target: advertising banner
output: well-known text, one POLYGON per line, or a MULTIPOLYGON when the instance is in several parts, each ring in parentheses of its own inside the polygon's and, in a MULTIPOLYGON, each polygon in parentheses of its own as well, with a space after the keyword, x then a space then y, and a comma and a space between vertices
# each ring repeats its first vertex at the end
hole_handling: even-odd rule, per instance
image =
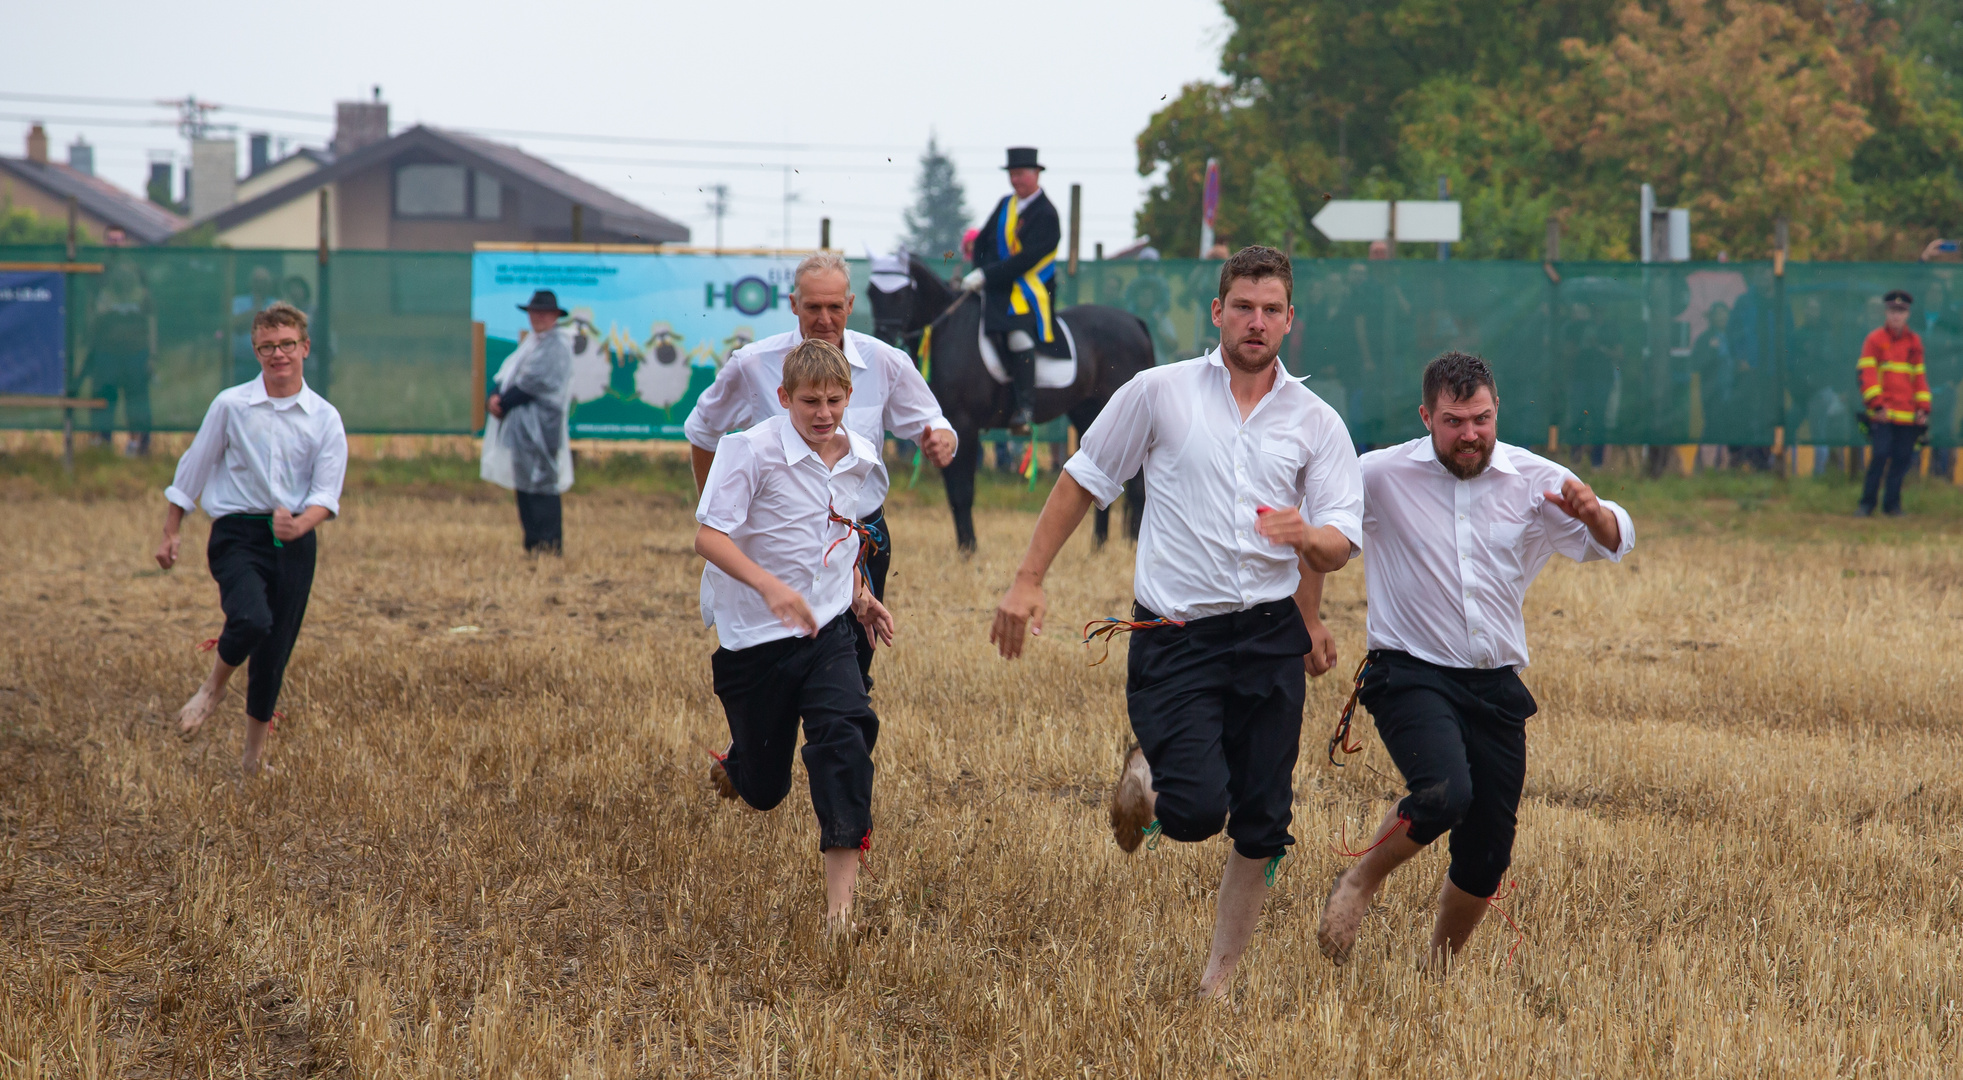
POLYGON ((487 379, 529 331, 528 315, 519 309, 538 290, 552 290, 576 332, 570 432, 574 439, 681 439, 683 420, 734 350, 757 339, 796 329, 789 296, 800 253, 753 255, 519 251, 476 251, 472 268, 472 318, 485 324, 487 379))
POLYGON ((65 278, 60 271, 0 271, 0 394, 60 396, 65 393, 65 278))

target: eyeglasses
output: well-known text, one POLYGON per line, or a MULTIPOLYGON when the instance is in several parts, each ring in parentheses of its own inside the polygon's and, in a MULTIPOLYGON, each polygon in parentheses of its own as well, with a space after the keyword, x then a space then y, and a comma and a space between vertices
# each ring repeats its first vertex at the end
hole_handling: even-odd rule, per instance
POLYGON ((278 353, 285 353, 291 355, 299 353, 304 343, 299 340, 284 341, 260 344, 256 346, 254 350, 259 357, 269 358, 278 353))

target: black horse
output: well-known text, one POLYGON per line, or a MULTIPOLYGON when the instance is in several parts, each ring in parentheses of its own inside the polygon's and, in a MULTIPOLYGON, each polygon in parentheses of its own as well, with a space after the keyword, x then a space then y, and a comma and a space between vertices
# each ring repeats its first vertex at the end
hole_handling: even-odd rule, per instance
MULTIPOLYGON (((990 376, 979 348, 980 300, 958 293, 917 258, 909 258, 909 284, 890 292, 869 288, 876 336, 906 350, 918 363, 923 328, 932 327, 927 374, 929 385, 958 436, 958 452, 942 475, 961 550, 972 551, 977 547, 972 515, 976 471, 981 455, 980 430, 1006 426, 1012 402, 1011 388, 990 376)), ((1114 392, 1137 373, 1155 365, 1153 344, 1146 326, 1132 314, 1109 306, 1079 305, 1057 312, 1072 332, 1077 348, 1077 378, 1070 387, 1036 390, 1036 419, 1039 424, 1066 413, 1081 438, 1114 392)), ((1126 482, 1125 525, 1127 538, 1136 540, 1143 512, 1144 486, 1138 477, 1126 482)), ((1095 511, 1094 536, 1100 545, 1109 537, 1109 510, 1095 511)))

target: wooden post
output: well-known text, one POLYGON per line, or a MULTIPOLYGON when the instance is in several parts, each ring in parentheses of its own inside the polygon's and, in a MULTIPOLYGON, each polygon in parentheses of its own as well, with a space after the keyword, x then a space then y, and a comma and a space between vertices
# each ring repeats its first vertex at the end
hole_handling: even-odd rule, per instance
POLYGON ((1546 230, 1544 260, 1548 265, 1560 261, 1560 236, 1561 230, 1559 221, 1550 217, 1546 224, 1546 230))
POLYGON ((328 264, 330 243, 330 223, 329 190, 324 186, 318 190, 317 205, 317 265, 324 267, 328 264))
POLYGON ((571 207, 571 240, 574 244, 583 242, 583 206, 576 203, 571 207))
POLYGON ((486 324, 481 321, 472 321, 472 369, 471 412, 474 433, 483 432, 486 422, 486 324))
POLYGON ((831 246, 830 238, 831 224, 829 217, 822 217, 821 222, 820 248, 824 250, 829 250, 831 246))
MULTIPOLYGON (((77 261, 78 198, 71 194, 67 199, 66 261, 71 264, 77 261)), ((73 450, 74 430, 73 409, 66 406, 63 410, 63 469, 66 476, 72 478, 74 471, 73 450)), ((68 373, 64 370, 64 392, 73 395, 75 388, 68 385, 68 373)), ((64 274, 65 280, 72 283, 72 275, 64 274)), ((113 425, 113 416, 110 421, 113 425)))
POLYGON ((1559 424, 1550 424, 1548 429, 1547 448, 1550 456, 1558 452, 1559 448, 1559 424))
POLYGON ((1074 277, 1078 273, 1080 246, 1081 220, 1081 184, 1073 183, 1070 189, 1067 274, 1074 277))
POLYGON ((1774 255, 1774 275, 1782 278, 1789 253, 1789 224, 1788 219, 1781 217, 1775 220, 1774 255))
POLYGON ((1094 261, 1103 261, 1104 255, 1102 242, 1098 242, 1094 244, 1094 261))
POLYGON ((77 258, 78 234, 78 217, 79 213, 78 200, 76 196, 70 195, 67 199, 66 262, 74 263, 77 258))

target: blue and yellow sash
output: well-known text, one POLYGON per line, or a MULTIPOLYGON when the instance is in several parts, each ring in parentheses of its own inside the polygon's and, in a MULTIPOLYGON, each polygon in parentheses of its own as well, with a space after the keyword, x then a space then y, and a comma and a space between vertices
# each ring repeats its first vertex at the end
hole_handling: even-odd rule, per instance
MULTIPOLYGON (((1053 250, 1014 283, 1010 297, 1010 311, 1017 315, 1036 313, 1041 342, 1048 343, 1054 341, 1054 334, 1050 287, 1055 275, 1055 254, 1053 250)), ((997 248, 1011 257, 1020 253, 1022 246, 1017 233, 1020 200, 1012 195, 1005 200, 1007 206, 999 218, 997 248)))

